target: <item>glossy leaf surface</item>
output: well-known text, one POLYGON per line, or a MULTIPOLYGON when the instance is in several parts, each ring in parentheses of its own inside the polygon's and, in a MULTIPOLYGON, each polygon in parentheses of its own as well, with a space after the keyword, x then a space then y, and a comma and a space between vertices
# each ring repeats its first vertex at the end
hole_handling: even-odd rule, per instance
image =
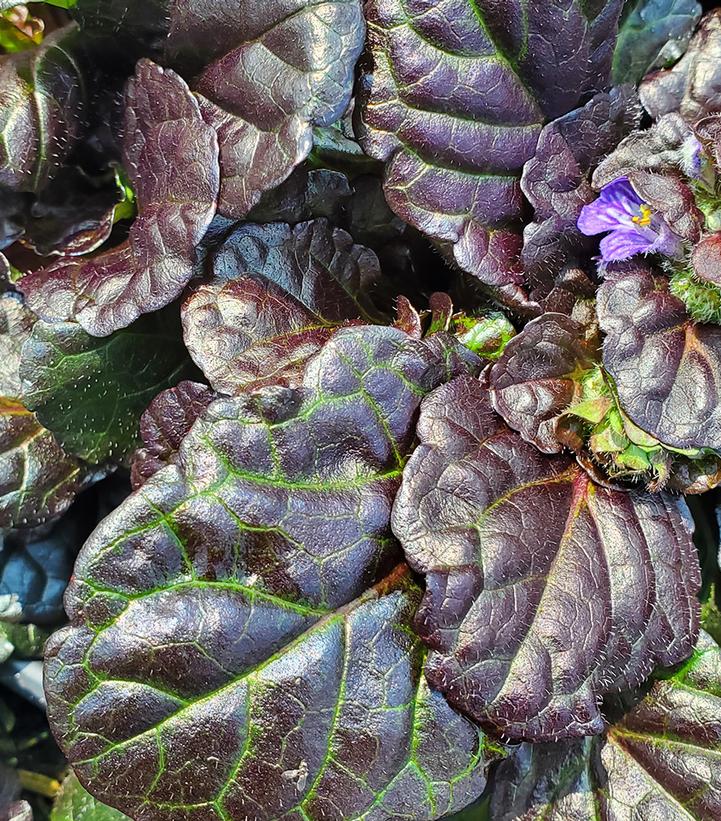
POLYGON ((20 401, 22 390, 19 368, 22 348, 31 333, 36 319, 15 295, 5 294, 0 299, 0 530, 33 527, 53 518, 66 510, 84 481, 85 472, 77 461, 65 453, 55 438, 20 401))
POLYGON ((663 443, 679 449, 721 447, 721 410, 717 375, 721 366, 721 329, 716 325, 695 323, 688 314, 684 303, 669 292, 667 279, 640 262, 626 264, 601 286, 598 295, 598 318, 605 337, 603 364, 614 380, 621 406, 636 425, 663 443))
POLYGON ((363 319, 370 321, 381 317, 369 297, 380 278, 378 259, 370 250, 354 243, 345 231, 333 227, 325 220, 316 220, 291 227, 282 223, 263 225, 242 224, 226 241, 213 258, 211 276, 195 286, 183 305, 184 336, 189 351, 214 388, 221 393, 236 394, 248 386, 269 382, 296 385, 301 381, 307 360, 316 353, 344 321, 363 319))
POLYGON ((655 683, 648 694, 602 737, 571 742, 536 745, 523 744, 514 756, 501 764, 496 777, 491 802, 492 817, 498 821, 522 818, 528 821, 617 821, 630 818, 649 819, 713 819, 721 812, 721 782, 716 764, 721 746, 721 726, 719 722, 721 691, 721 651, 707 635, 702 634, 692 660, 674 676, 655 683))
POLYGON ((560 314, 548 313, 526 325, 522 332, 509 342, 500 358, 489 372, 490 400, 494 408, 511 428, 520 432, 521 436, 545 453, 560 453, 564 447, 557 430, 559 417, 569 408, 578 393, 578 381, 583 372, 593 367, 597 352, 593 343, 585 340, 583 326, 571 318, 560 314))
POLYGON ((77 461, 65 452, 51 432, 42 426, 34 415, 16 400, 0 398, 0 529, 10 529, 36 526, 62 513, 67 509, 84 482, 85 472, 77 461))
POLYGON ((23 278, 20 286, 31 308, 46 321, 74 320, 94 336, 105 336, 134 322, 141 314, 160 309, 178 297, 192 276, 197 244, 201 241, 215 214, 219 180, 217 139, 212 129, 203 122, 198 105, 184 81, 172 71, 164 70, 147 60, 141 60, 126 90, 123 161, 137 198, 139 212, 125 243, 88 259, 64 258, 23 278))
POLYGON ((522 201, 519 179, 524 163, 533 156, 542 125, 577 107, 583 97, 606 87, 618 16, 622 3, 617 0, 591 4, 565 0, 537 3, 520 0, 499 4, 490 0, 462 0, 433 4, 395 0, 371 0, 365 7, 369 30, 369 65, 361 85, 364 149, 374 157, 387 162, 384 187, 390 206, 403 219, 440 242, 452 244, 456 262, 488 284, 507 284, 514 281, 510 263, 521 243, 503 227, 520 217, 522 201))
POLYGON ((584 106, 550 123, 543 128, 533 157, 524 165, 521 181, 522 191, 534 209, 534 221, 525 226, 522 259, 533 297, 542 301, 550 289, 549 273, 571 260, 581 259, 590 250, 588 241, 576 227, 582 208, 597 197, 590 184, 590 172, 600 160, 615 149, 619 142, 640 123, 638 96, 632 86, 627 85, 596 95, 584 106))
POLYGON ((83 549, 66 600, 72 625, 56 635, 49 649, 46 683, 52 725, 77 774, 94 795, 133 816, 162 821, 294 817, 437 818, 476 799, 484 785, 482 735, 423 683, 424 648, 409 627, 420 595, 402 565, 378 584, 399 557, 390 532, 390 507, 413 436, 416 412, 423 393, 449 375, 433 344, 411 339, 396 329, 367 327, 341 331, 308 366, 302 389, 270 388, 213 403, 185 440, 174 464, 157 473, 100 525, 83 549))
POLYGON ((68 156, 79 137, 84 113, 83 85, 80 70, 72 50, 73 27, 68 27, 48 36, 38 48, 0 57, 0 184, 12 191, 38 192, 46 185, 68 156))
POLYGON ((235 4, 222 36, 218 39, 218 15, 228 16, 228 3, 207 2, 178 4, 171 22, 171 47, 192 53, 202 43, 213 42, 217 58, 201 70, 192 85, 200 100, 203 116, 218 134, 222 177, 219 204, 220 213, 236 218, 245 217, 265 191, 276 187, 309 155, 313 144, 313 126, 329 125, 341 117, 350 102, 355 64, 362 48, 365 30, 360 0, 284 0, 269 5, 246 0, 235 4))
POLYGON ((452 703, 486 726, 509 736, 537 741, 601 733, 605 724, 598 703, 599 695, 638 684, 658 664, 673 664, 690 655, 698 625, 697 593, 700 581, 688 514, 683 504, 668 495, 613 491, 594 484, 570 457, 546 457, 527 444, 495 415, 479 380, 461 377, 435 391, 423 404, 418 433, 421 443, 408 462, 393 513, 393 527, 413 568, 425 575, 427 591, 416 621, 416 628, 432 650, 425 669, 431 685, 440 689, 452 703))
POLYGON ((134 454, 131 469, 131 482, 134 490, 140 487, 147 479, 172 461, 185 437, 189 432, 197 418, 199 418, 216 397, 213 391, 204 384, 186 381, 157 395, 140 419, 140 432, 143 444, 134 454))

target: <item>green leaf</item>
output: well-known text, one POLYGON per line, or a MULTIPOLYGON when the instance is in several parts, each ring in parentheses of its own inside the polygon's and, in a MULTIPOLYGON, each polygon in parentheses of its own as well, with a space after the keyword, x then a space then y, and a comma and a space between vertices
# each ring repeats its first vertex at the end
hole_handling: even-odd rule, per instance
POLYGON ((153 398, 163 390, 196 373, 183 344, 177 318, 168 312, 146 315, 129 327, 103 338, 89 336, 78 324, 37 322, 30 338, 23 347, 20 370, 26 404, 33 409, 43 425, 52 431, 65 448, 93 464, 112 458, 121 459, 132 450, 138 438, 139 419, 153 398))
POLYGON ((613 60, 612 79, 615 84, 630 82, 638 83, 648 71, 667 62, 675 62, 684 52, 693 31, 701 15, 701 5, 695 0, 637 0, 629 4, 630 10, 626 15, 619 32, 613 60))
POLYGON ((49 821, 122 821, 128 817, 117 810, 99 802, 86 791, 72 771, 65 780, 55 802, 49 821))
POLYGON ((27 625, 0 622, 0 661, 6 661, 11 655, 23 659, 35 659, 42 658, 43 647, 49 636, 50 632, 31 624, 27 625))

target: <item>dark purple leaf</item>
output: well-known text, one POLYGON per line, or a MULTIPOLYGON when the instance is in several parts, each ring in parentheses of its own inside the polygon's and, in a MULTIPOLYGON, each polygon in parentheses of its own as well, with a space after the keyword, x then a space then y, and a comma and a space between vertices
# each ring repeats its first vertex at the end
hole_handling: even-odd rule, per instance
POLYGON ((88 254, 100 247, 110 236, 114 223, 115 207, 119 199, 119 192, 114 180, 95 180, 76 167, 66 167, 61 169, 53 180, 34 200, 28 211, 23 242, 39 255, 44 256, 55 253, 71 256, 88 254))
POLYGON ((639 108, 635 91, 629 85, 609 92, 598 94, 586 105, 547 125, 541 133, 534 157, 525 164, 521 180, 522 190, 534 209, 534 221, 525 227, 522 259, 529 283, 537 299, 550 290, 553 273, 570 260, 589 250, 589 241, 576 227, 583 206, 593 201, 596 196, 589 182, 589 171, 639 123, 639 108))
POLYGON ((97 528, 81 552, 65 601, 72 625, 54 636, 47 650, 46 683, 51 723, 78 776, 93 795, 135 817, 140 813, 149 821, 178 821, 178 812, 197 821, 243 821, 248 817, 297 817, 438 818, 475 800, 484 786, 483 735, 425 684, 421 670, 425 651, 410 626, 420 595, 402 564, 382 582, 400 555, 390 530, 390 509, 415 432, 416 413, 423 394, 448 375, 432 346, 392 328, 362 327, 339 331, 308 366, 301 389, 274 387, 213 403, 184 440, 174 464, 159 471, 97 528))
POLYGON ((580 299, 585 302, 594 298, 597 286, 595 279, 590 273, 577 265, 570 263, 552 271, 552 278, 542 272, 540 276, 530 276, 529 280, 532 287, 530 297, 543 305, 546 312, 561 313, 571 316, 580 299))
POLYGON ((393 527, 413 568, 425 576, 427 590, 416 621, 416 628, 432 650, 425 669, 431 685, 441 690, 451 703, 485 726, 512 737, 539 741, 601 733, 605 725, 599 706, 599 696, 638 684, 657 664, 671 665, 690 654, 698 627, 699 572, 689 516, 684 504, 666 495, 616 491, 594 484, 570 457, 542 455, 497 418, 479 380, 461 376, 424 400, 417 432, 421 443, 409 460, 393 510, 393 527))
POLYGON ((132 323, 139 315, 162 308, 180 295, 192 275, 196 244, 202 239, 214 216, 219 182, 216 136, 211 128, 203 123, 198 105, 182 79, 172 71, 166 71, 146 60, 141 60, 126 92, 124 163, 136 193, 139 212, 126 243, 87 260, 67 258, 23 278, 20 286, 34 312, 49 321, 74 320, 94 336, 105 336, 132 323))
POLYGON ((50 431, 42 427, 34 415, 16 400, 0 398, 0 530, 34 527, 58 516, 66 510, 84 483, 85 471, 77 461, 66 454, 50 431))
POLYGON ((23 393, 19 373, 19 364, 23 345, 30 335, 36 319, 32 313, 25 307, 17 296, 12 294, 5 294, 0 296, 0 396, 7 398, 18 398, 23 393))
POLYGON ((25 228, 25 222, 26 212, 31 200, 30 194, 0 189, 0 251, 10 246, 23 235, 25 228))
POLYGON ((183 440, 189 432, 197 418, 201 416, 216 397, 213 391, 205 385, 195 382, 185 381, 160 393, 152 402, 141 418, 140 423, 140 432, 143 444, 134 455, 131 468, 131 484, 135 491, 146 481, 159 470, 172 462, 183 440))
POLYGON ((607 85, 618 16, 622 3, 617 0, 588 4, 565 0, 532 3, 461 0, 432 6, 417 0, 406 5, 398 0, 371 0, 364 5, 369 27, 369 65, 361 83, 362 144, 370 155, 386 162, 385 189, 389 204, 400 217, 438 241, 452 245, 454 261, 489 285, 519 284, 519 272, 514 259, 520 249, 503 227, 521 217, 522 199, 519 180, 524 163, 533 156, 543 123, 565 114, 607 85))
MULTIPOLYGON (((257 204, 262 193, 277 186, 309 155, 313 144, 313 126, 331 124, 341 116, 350 102, 355 63, 363 46, 364 26, 360 0, 286 0, 270 5, 244 0, 235 5, 231 26, 224 20, 223 51, 213 62, 205 66, 193 83, 205 119, 217 131, 220 148, 221 180, 219 211, 225 215, 241 219, 257 204)), ((199 33, 194 27, 199 17, 215 28, 219 23, 202 4, 185 3, 176 12, 172 24, 177 43, 179 27, 190 33, 195 43, 199 33)), ((227 15, 228 4, 222 3, 221 15, 227 15)))
POLYGON ((75 26, 69 26, 46 37, 39 47, 0 57, 0 185, 12 191, 36 192, 42 189, 59 169, 74 147, 81 133, 84 113, 84 85, 79 67, 68 44, 75 34, 75 26))
POLYGON ((264 225, 242 224, 226 241, 213 257, 211 276, 196 285, 184 303, 182 312, 186 345, 215 390, 221 393, 235 394, 249 386, 270 382, 297 385, 302 379, 305 364, 323 345, 343 321, 362 319, 370 321, 382 318, 369 297, 380 277, 378 261, 372 251, 354 243, 348 234, 322 219, 291 226, 281 223, 264 225))
POLYGON ((613 153, 600 163, 593 176, 594 186, 598 189, 634 171, 674 172, 687 166, 687 158, 691 153, 684 148, 694 141, 694 132, 682 117, 674 112, 663 116, 647 130, 632 133, 621 142, 613 153))
POLYGON ((598 294, 598 318, 605 336, 603 364, 614 380, 621 406, 634 423, 664 444, 680 449, 703 448, 721 449, 721 404, 717 375, 721 369, 721 327, 696 323, 690 317, 683 302, 669 292, 667 278, 654 273, 646 264, 640 262, 623 264, 601 287, 598 294))
POLYGON ((656 72, 650 75, 641 83, 639 91, 642 103, 655 120, 670 112, 677 112, 690 123, 712 112, 721 110, 721 10, 715 9, 705 15, 685 54, 673 68, 656 72))
POLYGON ((545 453, 560 453, 565 447, 558 430, 560 418, 578 396, 580 375, 594 366, 598 353, 592 340, 586 340, 583 325, 562 314, 547 313, 526 325, 522 332, 509 342, 500 358, 489 371, 490 402, 508 425, 519 432, 523 438, 545 453))
POLYGON ((597 789, 604 776, 599 756, 599 745, 597 737, 553 743, 534 744, 524 743, 505 761, 499 765, 493 783, 490 806, 494 821, 603 821, 615 821, 616 816, 605 814, 599 807, 597 789))
POLYGON ((340 224, 344 217, 344 212, 353 194, 350 180, 343 173, 323 168, 319 169, 309 169, 302 165, 284 183, 266 193, 248 215, 248 220, 255 223, 282 222, 293 224, 324 217, 334 224, 340 224))
POLYGON ((715 819, 721 812, 721 779, 717 763, 721 748, 721 651, 706 634, 701 634, 692 660, 673 676, 655 683, 648 694, 601 738, 551 744, 521 745, 513 756, 500 765, 494 780, 490 809, 493 821, 509 821, 522 818, 527 821, 617 821, 627 819, 715 819))
POLYGON ((694 274, 701 279, 721 286, 721 234, 713 233, 705 237, 694 247, 691 258, 694 274))

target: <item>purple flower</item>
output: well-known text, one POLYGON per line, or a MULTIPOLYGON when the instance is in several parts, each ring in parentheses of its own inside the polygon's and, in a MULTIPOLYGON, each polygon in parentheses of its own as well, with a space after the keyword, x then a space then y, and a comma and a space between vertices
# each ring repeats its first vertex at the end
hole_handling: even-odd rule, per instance
POLYGON ((670 229, 662 217, 638 196, 627 177, 622 177, 603 187, 598 198, 593 202, 583 207, 577 223, 579 229, 586 237, 608 232, 599 244, 604 263, 626 260, 638 254, 658 253, 671 257, 678 257, 682 250, 681 240, 670 229))

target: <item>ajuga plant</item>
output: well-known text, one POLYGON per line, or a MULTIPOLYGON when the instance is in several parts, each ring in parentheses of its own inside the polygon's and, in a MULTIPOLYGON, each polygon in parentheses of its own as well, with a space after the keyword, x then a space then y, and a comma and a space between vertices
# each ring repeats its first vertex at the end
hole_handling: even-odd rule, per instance
POLYGON ((71 0, 23 7, 0 1, 0 630, 0 708, 0 821, 267 821, 505 819, 710 821, 721 818, 721 666, 717 506, 721 481, 721 9, 684 0, 71 0), (31 682, 44 651, 44 694, 31 682))

